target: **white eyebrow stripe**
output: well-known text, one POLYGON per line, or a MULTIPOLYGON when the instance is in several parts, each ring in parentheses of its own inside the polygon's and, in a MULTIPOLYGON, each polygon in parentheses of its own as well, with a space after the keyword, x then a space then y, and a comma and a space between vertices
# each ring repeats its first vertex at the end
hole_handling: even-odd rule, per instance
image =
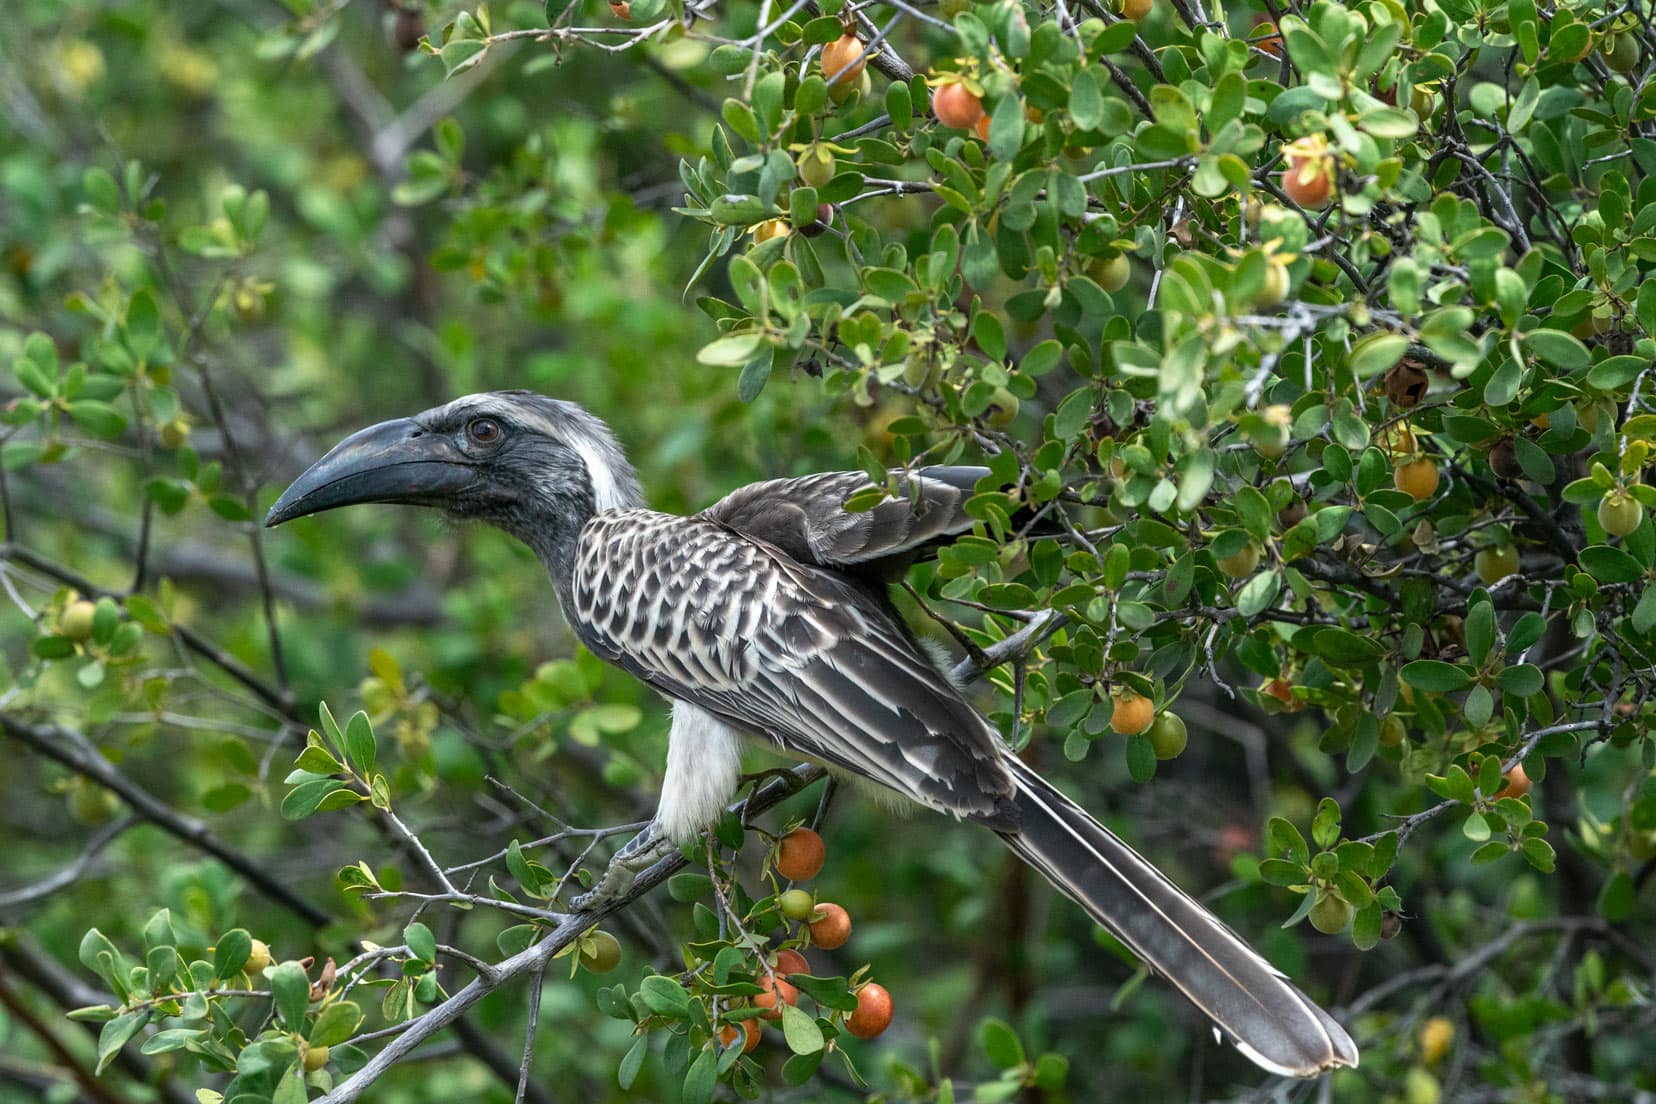
POLYGON ((615 472, 595 443, 578 431, 564 434, 565 442, 577 451, 586 467, 592 487, 595 511, 600 512, 623 509, 636 505, 630 496, 623 493, 615 472))

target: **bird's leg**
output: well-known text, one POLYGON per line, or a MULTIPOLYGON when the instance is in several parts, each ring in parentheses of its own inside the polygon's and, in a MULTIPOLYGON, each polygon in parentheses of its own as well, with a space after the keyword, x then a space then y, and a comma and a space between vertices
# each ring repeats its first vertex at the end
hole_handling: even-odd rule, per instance
POLYGON ((615 854, 592 890, 573 899, 572 908, 577 911, 591 911, 614 903, 627 894, 638 875, 675 850, 673 843, 661 829, 656 821, 652 822, 615 854))
POLYGON ((719 819, 735 790, 740 764, 739 739, 735 731, 705 711, 683 702, 675 702, 669 736, 669 748, 660 804, 650 825, 616 854, 593 890, 572 902, 577 909, 590 909, 611 903, 627 893, 638 874, 673 852, 679 842, 691 842, 719 819))

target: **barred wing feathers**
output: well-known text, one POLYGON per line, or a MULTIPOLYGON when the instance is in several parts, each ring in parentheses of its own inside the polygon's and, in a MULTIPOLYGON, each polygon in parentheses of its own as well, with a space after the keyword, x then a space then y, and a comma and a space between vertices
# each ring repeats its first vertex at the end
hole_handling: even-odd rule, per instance
POLYGON ((669 697, 687 701, 785 750, 866 776, 927 807, 1004 829, 1015 828, 1011 779, 992 730, 922 655, 897 623, 853 581, 793 559, 778 549, 704 517, 686 518, 636 509, 598 514, 581 531, 571 591, 577 630, 592 650, 639 676, 669 697))

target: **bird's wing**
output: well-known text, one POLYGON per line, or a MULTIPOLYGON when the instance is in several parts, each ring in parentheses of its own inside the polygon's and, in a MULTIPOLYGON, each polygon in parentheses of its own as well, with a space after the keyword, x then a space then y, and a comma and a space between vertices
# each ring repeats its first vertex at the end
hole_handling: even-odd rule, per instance
POLYGON ((897 474, 899 493, 866 511, 848 512, 843 505, 853 494, 871 488, 868 476, 861 472, 837 472, 761 482, 742 487, 703 512, 702 516, 780 550, 798 562, 834 567, 864 564, 914 552, 935 541, 969 530, 974 522, 963 510, 978 481, 989 473, 987 468, 967 466, 934 466, 897 474))
POLYGON ((1002 759, 998 739, 958 690, 925 659, 878 599, 854 582, 710 520, 638 511, 598 514, 581 531, 572 581, 572 619, 587 646, 676 699, 685 700, 788 751, 865 776, 925 806, 1006 829, 1015 827, 1012 779, 1002 759))

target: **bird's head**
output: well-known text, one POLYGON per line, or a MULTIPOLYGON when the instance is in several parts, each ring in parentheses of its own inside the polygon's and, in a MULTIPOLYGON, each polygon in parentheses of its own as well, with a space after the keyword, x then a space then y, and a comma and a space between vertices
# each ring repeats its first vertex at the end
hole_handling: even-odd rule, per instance
POLYGON ((636 476, 606 425, 578 405, 523 390, 472 394, 414 416, 380 423, 348 436, 294 481, 272 507, 264 523, 269 527, 308 514, 359 503, 400 503, 438 508, 454 517, 486 521, 524 538, 552 519, 580 522, 594 512, 640 505, 641 497, 636 476))

